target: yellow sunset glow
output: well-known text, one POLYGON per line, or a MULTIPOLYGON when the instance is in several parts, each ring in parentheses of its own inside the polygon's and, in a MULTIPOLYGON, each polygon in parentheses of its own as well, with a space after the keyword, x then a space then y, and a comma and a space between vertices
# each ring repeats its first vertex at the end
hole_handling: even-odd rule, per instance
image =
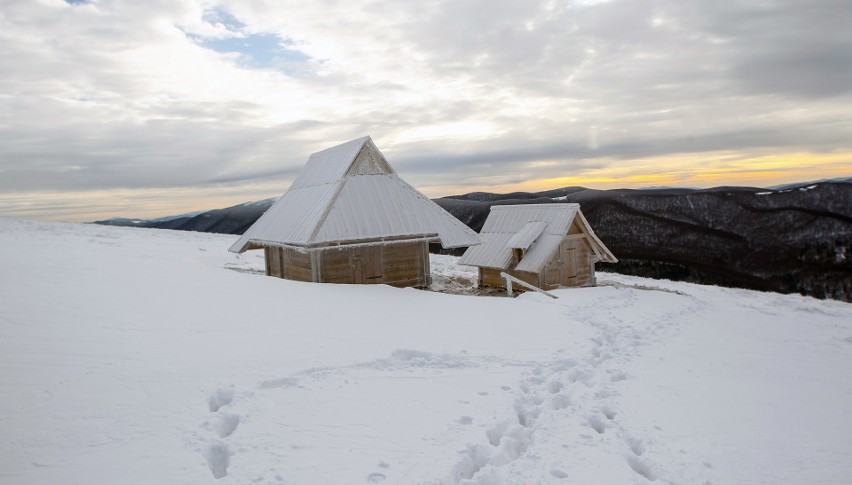
MULTIPOLYGON (((399 174, 430 198, 480 191, 496 193, 506 193, 519 191, 534 192, 570 186, 581 186, 593 189, 638 188, 659 186, 704 188, 727 185, 765 187, 790 183, 852 176, 852 152, 773 154, 746 156, 731 152, 674 155, 630 160, 594 160, 600 163, 570 175, 549 177, 545 174, 560 172, 560 161, 539 161, 526 164, 527 173, 492 171, 460 184, 425 183, 414 174, 399 174)), ((153 189, 118 189, 70 192, 0 193, 0 207, 8 216, 37 219, 50 207, 50 219, 81 222, 105 219, 119 215, 127 217, 153 218, 193 211, 211 210, 282 195, 293 180, 279 178, 263 182, 209 187, 186 187, 153 189)))
POLYGON ((424 192, 433 197, 444 195, 480 191, 499 193, 522 191, 534 192, 572 186, 582 186, 595 189, 636 188, 662 186, 707 188, 726 185, 766 187, 790 183, 852 176, 852 152, 832 153, 797 153, 785 155, 744 156, 729 152, 715 152, 711 153, 676 155, 633 160, 606 161, 603 168, 591 168, 572 175, 544 178, 534 178, 514 183, 501 183, 497 181, 465 186, 446 186, 425 188, 424 192))

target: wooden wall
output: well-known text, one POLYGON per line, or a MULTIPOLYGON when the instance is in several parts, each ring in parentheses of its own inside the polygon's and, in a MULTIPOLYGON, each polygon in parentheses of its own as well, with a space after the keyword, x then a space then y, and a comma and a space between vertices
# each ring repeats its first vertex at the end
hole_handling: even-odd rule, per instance
POLYGON ((594 284, 594 272, 592 260, 593 253, 587 238, 573 237, 568 236, 561 241, 558 252, 545 268, 547 289, 563 286, 567 287, 586 286, 594 284))
MULTIPOLYGON (((592 248, 586 237, 568 234, 561 242, 558 250, 540 273, 532 273, 516 271, 509 269, 507 273, 540 288, 547 290, 563 287, 587 286, 595 284, 593 256, 592 248)), ((500 277, 501 271, 482 267, 479 270, 479 285, 506 288, 505 278, 500 277)), ((509 268, 515 267, 521 259, 515 254, 509 268)), ((524 290, 520 285, 514 285, 513 289, 524 290)))
POLYGON ((267 275, 301 281, 312 281, 312 272, 311 257, 309 253, 305 252, 301 252, 293 248, 271 247, 264 248, 266 264, 266 271, 267 275))
POLYGON ((313 250, 313 254, 307 252, 303 253, 291 248, 265 248, 267 275, 302 281, 314 281, 328 283, 367 284, 388 284, 399 287, 418 286, 427 286, 431 283, 428 246, 426 242, 403 243, 369 246, 346 246, 313 250))
MULTIPOLYGON (((506 288, 506 280, 500 276, 501 270, 479 267, 479 285, 501 288, 506 288)), ((508 270, 507 272, 513 276, 537 287, 541 287, 540 274, 508 270)), ((516 284, 512 288, 523 291, 523 287, 516 284)))

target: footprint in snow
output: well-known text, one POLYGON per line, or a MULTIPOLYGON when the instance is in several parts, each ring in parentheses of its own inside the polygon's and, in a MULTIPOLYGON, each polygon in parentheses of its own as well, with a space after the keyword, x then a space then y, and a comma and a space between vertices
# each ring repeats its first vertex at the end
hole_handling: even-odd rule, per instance
POLYGON ((632 453, 638 456, 642 456, 645 452, 645 447, 642 440, 629 435, 626 435, 624 439, 627 445, 632 453))
POLYGON ((554 410, 558 410, 568 408, 571 404, 571 400, 569 395, 565 394, 555 394, 551 399, 551 405, 554 410))
POLYGON ((215 479, 220 479, 227 476, 227 469, 229 465, 230 458, 233 454, 229 449, 227 444, 222 442, 215 442, 207 447, 204 454, 206 460, 212 474, 215 479))
POLYGON ((607 406, 603 405, 605 406, 600 406, 599 409, 604 415, 608 420, 613 420, 615 417, 617 413, 607 406))
POLYGON ((555 394, 560 392, 563 388, 563 386, 562 382, 557 379, 552 379, 548 384, 548 390, 551 394, 555 394))
POLYGON ((536 406, 529 407, 522 400, 515 400, 514 406, 519 424, 526 428, 532 427, 535 421, 539 416, 541 412, 540 407, 536 406))
POLYGON ((386 475, 377 472, 375 473, 371 473, 371 474, 367 476, 367 482, 370 483, 381 483, 385 481, 386 477, 386 475))
POLYGON ((607 426, 599 417, 595 416, 591 416, 587 418, 587 425, 594 430, 599 434, 603 434, 605 431, 607 426))
POLYGON ((211 412, 215 412, 224 406, 232 403, 234 396, 234 391, 231 389, 217 389, 208 399, 208 408, 211 412))
POLYGON ((626 458, 627 463, 633 471, 647 479, 651 481, 656 481, 657 477, 655 472, 649 464, 643 460, 635 456, 631 455, 627 455, 626 458))
POLYGON ((236 429, 240 422, 240 416, 235 414, 224 413, 219 415, 213 425, 214 430, 222 439, 229 437, 236 429))

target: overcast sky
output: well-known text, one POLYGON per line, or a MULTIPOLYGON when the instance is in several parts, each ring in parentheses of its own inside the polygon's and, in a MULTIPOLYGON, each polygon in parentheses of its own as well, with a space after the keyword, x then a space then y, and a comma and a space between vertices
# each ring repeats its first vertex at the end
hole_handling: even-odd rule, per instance
POLYGON ((731 1, 471 0, 375 1, 183 0, 0 0, 0 216, 84 221, 115 216, 151 217, 226 206, 283 194, 311 153, 369 133, 402 178, 432 197, 475 191, 538 190, 573 185, 601 188, 659 186, 770 185, 852 175, 852 0, 731 1))

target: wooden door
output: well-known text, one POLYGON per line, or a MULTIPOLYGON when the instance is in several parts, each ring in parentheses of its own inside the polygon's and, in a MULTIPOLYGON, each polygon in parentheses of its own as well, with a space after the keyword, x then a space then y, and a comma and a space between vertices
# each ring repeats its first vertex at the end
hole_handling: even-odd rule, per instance
POLYGON ((366 247, 357 249, 352 256, 353 282, 358 284, 383 283, 382 272, 382 249, 379 245, 374 247, 366 247))
POLYGON ((363 283, 383 283, 382 262, 382 246, 373 246, 365 249, 362 259, 362 271, 363 283))
POLYGON ((566 247, 563 259, 563 274, 562 272, 563 279, 562 283, 566 286, 575 286, 576 284, 578 273, 577 268, 576 253, 577 253, 575 245, 570 244, 566 247))

